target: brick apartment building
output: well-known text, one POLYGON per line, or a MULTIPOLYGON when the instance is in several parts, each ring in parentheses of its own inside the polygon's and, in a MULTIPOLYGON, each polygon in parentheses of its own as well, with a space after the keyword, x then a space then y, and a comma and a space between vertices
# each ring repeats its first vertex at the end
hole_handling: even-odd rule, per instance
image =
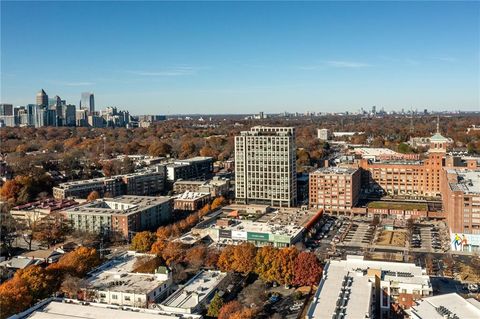
POLYGON ((357 204, 360 193, 361 173, 359 169, 353 168, 329 167, 323 167, 311 173, 309 179, 309 202, 310 208, 322 208, 328 210, 341 211, 345 211, 349 210, 357 204))

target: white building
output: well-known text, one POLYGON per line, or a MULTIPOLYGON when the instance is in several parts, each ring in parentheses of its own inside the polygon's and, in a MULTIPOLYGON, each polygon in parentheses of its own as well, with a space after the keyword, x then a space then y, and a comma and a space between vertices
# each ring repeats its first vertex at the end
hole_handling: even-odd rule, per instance
POLYGON ((125 306, 147 308, 151 304, 156 303, 166 296, 170 290, 172 282, 172 277, 170 272, 167 267, 161 266, 156 269, 153 273, 144 273, 134 272, 139 263, 156 258, 156 255, 142 254, 131 252, 127 252, 119 256, 102 265, 90 273, 87 279, 87 290, 94 293, 93 301, 103 303, 125 306))
POLYGON ((205 307, 212 298, 218 287, 226 278, 227 274, 219 271, 208 271, 202 270, 185 284, 185 285, 177 290, 164 301, 161 303, 160 308, 164 311, 174 313, 192 314, 200 311, 204 307, 205 307))
POLYGON ((407 309, 414 301, 432 294, 432 288, 429 277, 424 269, 411 263, 388 262, 364 260, 362 256, 347 256, 346 260, 329 260, 323 271, 323 276, 320 282, 316 293, 306 315, 306 319, 357 318, 372 318, 373 314, 378 313, 382 318, 384 314, 389 313, 392 301, 407 309))
POLYGON ((452 293, 425 298, 417 303, 418 304, 410 309, 410 315, 412 319, 435 319, 456 318, 461 319, 480 318, 480 302, 472 298, 466 299, 455 293, 452 293))
POLYGON ((50 298, 38 303, 25 311, 8 318, 11 319, 65 319, 69 318, 76 319, 104 319, 108 318, 121 319, 201 319, 202 315, 188 314, 172 314, 157 310, 120 306, 89 302, 88 305, 81 301, 66 299, 60 299, 50 298))
POLYGON ((330 130, 326 129, 317 129, 317 137, 319 140, 326 141, 330 140, 331 136, 330 130))
POLYGON ((243 131, 240 135, 235 137, 235 170, 236 174, 235 187, 236 199, 238 203, 248 204, 252 203, 263 204, 282 207, 292 207, 296 205, 297 197, 296 162, 295 127, 271 127, 257 126, 248 131, 243 131))

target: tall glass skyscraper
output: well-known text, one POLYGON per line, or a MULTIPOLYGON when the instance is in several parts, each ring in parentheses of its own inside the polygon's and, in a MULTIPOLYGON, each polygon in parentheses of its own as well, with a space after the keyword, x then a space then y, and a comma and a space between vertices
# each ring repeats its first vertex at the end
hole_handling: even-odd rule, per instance
POLYGON ((83 92, 81 95, 80 108, 88 111, 90 114, 95 112, 94 94, 90 92, 83 92))

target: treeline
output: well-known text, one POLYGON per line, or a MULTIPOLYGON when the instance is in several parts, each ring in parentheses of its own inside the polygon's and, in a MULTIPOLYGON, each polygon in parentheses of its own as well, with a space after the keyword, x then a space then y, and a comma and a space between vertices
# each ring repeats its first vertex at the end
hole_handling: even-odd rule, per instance
POLYGON ((12 315, 23 311, 42 299, 49 297, 53 294, 58 291, 70 293, 72 284, 76 282, 80 283, 82 278, 91 270, 102 262, 95 248, 78 247, 77 249, 62 256, 57 263, 51 264, 45 268, 39 266, 33 265, 17 271, 12 279, 8 280, 0 285, 0 318, 6 318, 12 315))

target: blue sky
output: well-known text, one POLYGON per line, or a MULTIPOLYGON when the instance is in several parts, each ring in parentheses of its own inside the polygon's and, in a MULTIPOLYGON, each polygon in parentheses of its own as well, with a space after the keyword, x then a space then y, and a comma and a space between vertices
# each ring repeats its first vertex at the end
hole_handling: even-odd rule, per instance
POLYGON ((115 105, 134 114, 223 113, 330 111, 356 110, 374 105, 387 109, 480 110, 480 71, 479 66, 480 4, 475 2, 207 2, 9 2, 1 1, 1 102, 22 105, 34 102, 35 94, 42 87, 51 96, 58 95, 77 106, 82 91, 95 92, 97 109, 115 105))

